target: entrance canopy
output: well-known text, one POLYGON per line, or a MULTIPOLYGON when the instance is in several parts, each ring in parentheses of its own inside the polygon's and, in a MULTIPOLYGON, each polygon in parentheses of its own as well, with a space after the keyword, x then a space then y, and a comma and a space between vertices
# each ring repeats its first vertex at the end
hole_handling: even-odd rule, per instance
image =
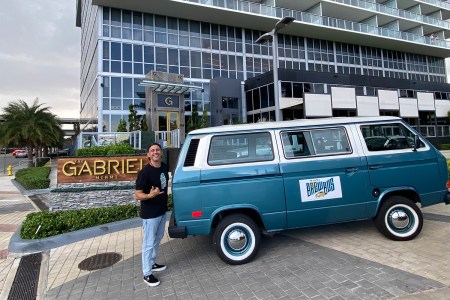
POLYGON ((202 87, 182 84, 176 83, 164 82, 145 79, 138 84, 141 86, 149 87, 153 88, 155 92, 170 93, 179 94, 183 94, 189 91, 200 90, 202 89, 202 87))

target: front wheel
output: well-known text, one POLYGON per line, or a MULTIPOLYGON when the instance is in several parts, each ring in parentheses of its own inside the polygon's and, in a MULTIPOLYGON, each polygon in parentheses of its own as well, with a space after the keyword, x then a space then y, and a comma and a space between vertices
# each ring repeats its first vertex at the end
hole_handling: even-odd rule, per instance
POLYGON ((215 230, 213 236, 213 243, 218 256, 225 262, 232 265, 244 264, 251 261, 256 255, 260 245, 261 236, 259 228, 252 219, 242 214, 235 214, 224 218, 218 225, 215 230))
POLYGON ((393 196, 386 201, 381 207, 375 219, 375 223, 378 230, 384 235, 392 240, 403 241, 412 240, 421 232, 423 224, 423 217, 421 211, 414 202, 409 199, 402 196, 393 196))

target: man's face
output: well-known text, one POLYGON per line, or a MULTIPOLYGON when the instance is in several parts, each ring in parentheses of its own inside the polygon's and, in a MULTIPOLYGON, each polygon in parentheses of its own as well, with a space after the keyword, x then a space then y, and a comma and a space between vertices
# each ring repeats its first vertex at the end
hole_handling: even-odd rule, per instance
POLYGON ((150 160, 155 161, 161 161, 162 157, 162 153, 161 148, 156 145, 154 145, 150 147, 148 152, 147 155, 148 156, 150 160))

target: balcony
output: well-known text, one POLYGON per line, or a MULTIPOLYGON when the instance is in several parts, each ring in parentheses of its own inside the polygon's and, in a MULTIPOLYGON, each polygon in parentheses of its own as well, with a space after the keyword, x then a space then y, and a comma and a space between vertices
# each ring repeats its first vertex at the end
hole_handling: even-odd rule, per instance
MULTIPOLYGON (((269 16, 277 18, 282 18, 287 16, 294 17, 297 22, 329 27, 341 30, 345 30, 360 33, 417 43, 445 48, 450 50, 450 42, 443 40, 437 41, 428 37, 406 32, 392 30, 387 28, 373 26, 367 24, 318 15, 291 9, 270 6, 253 2, 234 0, 222 1, 224 0, 177 0, 180 2, 187 2, 200 4, 206 6, 220 7, 229 10, 233 10, 246 13, 264 16, 269 16)), ((353 2, 350 0, 337 0, 338 2, 353 2)), ((374 7, 378 6, 373 2, 374 7)))
POLYGON ((335 2, 336 2, 369 10, 376 12, 390 15, 401 18, 407 19, 413 21, 425 23, 432 26, 435 26, 446 29, 450 29, 450 23, 446 21, 441 20, 431 17, 423 15, 418 14, 407 10, 398 9, 381 4, 376 3, 372 2, 357 0, 329 0, 335 2))

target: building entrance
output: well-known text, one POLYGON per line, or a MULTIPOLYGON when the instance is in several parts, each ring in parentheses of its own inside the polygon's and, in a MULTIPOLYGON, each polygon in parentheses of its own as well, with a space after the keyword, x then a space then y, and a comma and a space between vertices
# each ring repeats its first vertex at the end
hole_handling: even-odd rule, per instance
POLYGON ((159 111, 158 114, 158 131, 163 132, 167 132, 167 147, 171 147, 173 143, 172 139, 175 138, 171 135, 173 135, 173 131, 179 129, 180 127, 179 117, 180 113, 179 112, 167 111, 159 111))

